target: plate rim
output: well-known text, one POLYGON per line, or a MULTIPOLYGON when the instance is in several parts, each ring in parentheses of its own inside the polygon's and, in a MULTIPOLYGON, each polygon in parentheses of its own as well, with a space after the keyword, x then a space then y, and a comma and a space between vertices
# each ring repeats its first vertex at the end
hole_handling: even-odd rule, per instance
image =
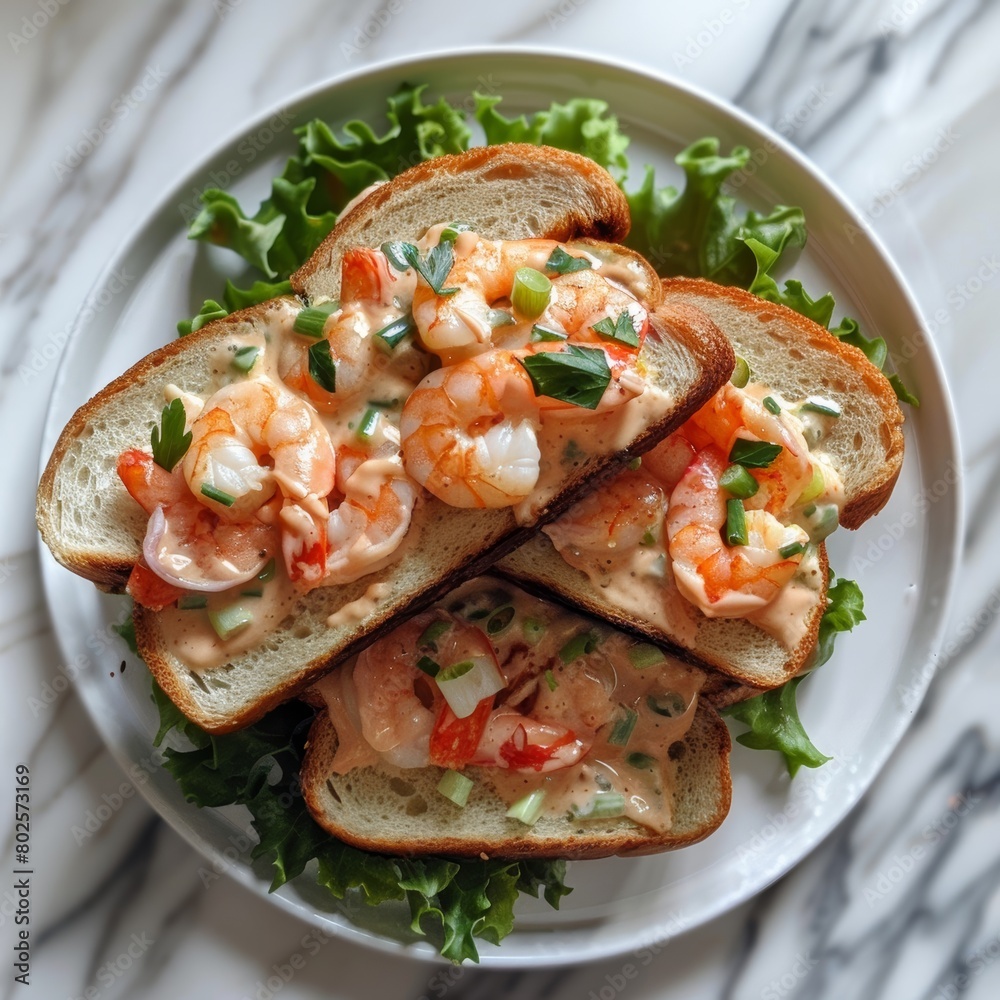
MULTIPOLYGON (((541 46, 500 44, 431 49, 383 60, 340 73, 301 88, 243 120, 193 163, 183 167, 178 179, 155 200, 125 235, 106 264, 99 270, 68 332, 67 349, 60 360, 46 406, 40 450, 40 466, 43 470, 65 420, 57 415, 59 395, 69 376, 70 347, 98 316, 87 308, 158 216, 225 151, 277 113, 301 105, 357 81, 405 70, 415 74, 420 67, 473 57, 496 59, 511 55, 549 61, 555 70, 575 64, 611 70, 641 80, 645 85, 680 92, 773 145, 778 151, 836 202, 838 208, 857 227, 891 277, 922 331, 929 327, 903 273, 885 245, 838 186, 789 141, 742 109, 694 84, 658 70, 572 48, 547 49, 541 46)), ((226 874, 293 916, 313 922, 345 940, 394 955, 438 963, 446 962, 428 942, 405 943, 352 924, 345 916, 336 921, 314 910, 310 918, 302 913, 303 906, 278 893, 268 893, 253 869, 240 861, 235 864, 187 822, 146 782, 137 788, 159 815, 206 859, 224 865, 226 874)), ((657 945, 705 924, 754 897, 805 859, 839 827, 871 787, 905 734, 936 672, 924 671, 911 689, 910 712, 898 718, 873 759, 866 780, 846 798, 836 820, 805 845, 802 851, 759 884, 718 898, 690 923, 648 940, 657 945)), ((954 599, 964 523, 964 483, 960 475, 954 486, 947 572, 936 622, 926 649, 926 660, 934 662, 943 644, 954 599)), ((548 957, 506 956, 502 945, 494 951, 480 951, 480 968, 552 967, 621 955, 630 950, 629 942, 603 947, 589 938, 585 957, 569 951, 548 957)), ((923 346, 944 406, 943 437, 949 456, 961 469, 961 451, 954 400, 934 338, 926 335, 923 346)), ((54 573, 66 573, 37 536, 46 606, 61 653, 65 653, 65 639, 55 625, 51 599, 54 573)), ((133 761, 110 737, 110 729, 80 686, 81 699, 104 744, 125 772, 133 761)))

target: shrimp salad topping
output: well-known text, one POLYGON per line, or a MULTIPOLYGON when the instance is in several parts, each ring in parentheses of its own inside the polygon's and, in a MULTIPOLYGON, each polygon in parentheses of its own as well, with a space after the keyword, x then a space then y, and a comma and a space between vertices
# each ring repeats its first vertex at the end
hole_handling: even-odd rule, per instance
POLYGON ((608 451, 630 401, 651 396, 638 354, 651 323, 643 302, 648 274, 628 253, 595 244, 561 244, 550 240, 490 241, 457 223, 433 227, 421 240, 348 250, 341 259, 341 300, 301 307, 294 299, 277 300, 264 331, 232 335, 218 356, 214 391, 198 396, 182 386, 169 386, 161 427, 154 431, 153 454, 131 449, 119 459, 119 478, 150 517, 142 554, 127 588, 146 607, 205 607, 223 641, 253 620, 252 596, 280 585, 287 596, 321 585, 348 583, 391 564, 413 533, 413 512, 428 494, 457 508, 511 508, 523 522, 548 498, 566 473, 566 457, 608 451))
POLYGON ((672 786, 670 748, 688 732, 705 674, 662 653, 658 648, 534 598, 504 582, 484 577, 465 584, 437 606, 401 625, 315 686, 325 701, 339 741, 331 770, 339 775, 365 766, 402 770, 435 766, 443 770, 441 794, 496 794, 512 808, 508 816, 532 824, 539 815, 568 815, 579 820, 625 817, 659 832, 671 827, 672 786))
POLYGON ((692 608, 709 617, 748 617, 793 648, 797 640, 790 622, 800 622, 804 616, 780 613, 783 603, 792 608, 801 592, 815 592, 822 585, 815 546, 836 528, 844 494, 840 477, 822 448, 823 438, 840 413, 835 403, 820 398, 791 402, 761 383, 750 382, 739 388, 730 381, 676 431, 643 456, 641 463, 543 529, 567 563, 584 572, 598 587, 629 586, 655 595, 662 616, 683 636, 693 628, 692 608))

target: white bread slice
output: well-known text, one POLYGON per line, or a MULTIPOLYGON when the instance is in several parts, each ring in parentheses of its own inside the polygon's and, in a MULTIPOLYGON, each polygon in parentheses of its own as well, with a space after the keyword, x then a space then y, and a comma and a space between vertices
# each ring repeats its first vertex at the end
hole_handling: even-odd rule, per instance
MULTIPOLYGON (((840 523, 854 529, 883 507, 898 476, 903 457, 902 414, 889 381, 858 349, 842 342, 819 325, 784 306, 768 303, 745 291, 695 279, 664 280, 666 303, 696 308, 712 318, 760 380, 791 400, 817 394, 838 401, 843 413, 823 440, 824 450, 831 455, 844 482, 845 500, 840 523)), ((692 641, 667 631, 648 618, 650 595, 640 589, 630 604, 610 603, 583 573, 565 564, 546 537, 540 535, 499 563, 496 570, 534 591, 554 595, 618 625, 686 651, 688 655, 753 689, 772 689, 801 671, 813 649, 826 602, 827 559, 824 545, 819 547, 820 585, 807 609, 802 637, 791 650, 754 624, 742 619, 708 618, 692 608, 698 624, 692 641)))
MULTIPOLYGON (((164 615, 137 607, 135 618, 140 652, 164 690, 188 717, 207 730, 224 733, 251 723, 367 643, 400 616, 412 613, 530 536, 531 525, 518 525, 509 510, 457 510, 430 498, 414 515, 418 541, 387 569, 344 586, 319 588, 300 598, 280 625, 260 644, 209 670, 197 671, 166 649, 164 615), (374 584, 382 586, 380 597, 356 624, 327 625, 329 614, 363 597, 374 584)), ((298 300, 286 297, 231 315, 153 353, 80 408, 60 437, 39 488, 37 520, 44 539, 60 562, 107 589, 121 589, 138 555, 146 523, 114 474, 117 456, 127 448, 144 447, 163 402, 163 386, 172 382, 197 395, 207 394, 213 350, 236 332, 260 326, 276 313, 300 308, 298 300)), ((684 306, 657 309, 642 355, 673 403, 657 420, 638 429, 630 443, 615 454, 592 457, 572 467, 557 493, 539 510, 536 524, 551 519, 589 488, 651 446, 710 397, 732 369, 732 353, 724 337, 700 312, 684 306)), ((524 175, 519 202, 505 194, 504 212, 483 235, 496 239, 524 236, 524 218, 560 234, 577 220, 582 200, 579 187, 567 183, 568 162, 575 161, 601 195, 590 199, 601 221, 580 226, 587 235, 623 225, 609 194, 615 183, 584 158, 551 151, 558 184, 548 186, 541 206, 534 193, 548 153, 529 146, 532 170, 524 175)), ((490 183, 505 184, 514 167, 507 150, 496 152, 477 150, 467 156, 474 169, 459 170, 463 156, 445 159, 453 181, 445 196, 434 197, 412 238, 442 219, 466 220, 490 183), (506 166, 493 177, 488 165, 493 154, 506 166)), ((384 226, 372 240, 397 232, 393 192, 397 192, 411 224, 414 191, 434 170, 423 164, 412 184, 405 175, 377 190, 344 217, 345 237, 339 225, 317 253, 329 256, 352 245, 359 212, 364 219, 371 197, 379 198, 371 226, 384 226)), ((307 265, 300 273, 305 291, 311 273, 307 265)), ((656 282, 649 304, 656 307, 660 292, 656 282)))
POLYGON ((655 832, 624 819, 573 821, 563 816, 543 816, 531 827, 505 816, 507 806, 485 785, 480 768, 468 767, 463 773, 477 782, 466 806, 460 809, 436 791, 443 769, 432 767, 405 770, 390 766, 356 768, 343 775, 332 774, 330 766, 337 748, 337 734, 324 709, 320 709, 311 728, 301 775, 303 795, 312 816, 327 832, 364 850, 403 856, 433 854, 477 858, 544 858, 589 859, 618 855, 638 855, 670 850, 696 843, 717 829, 729 811, 731 796, 729 757, 731 745, 728 729, 711 706, 699 701, 691 728, 684 739, 670 746, 668 755, 674 766, 673 825, 664 833, 655 832))

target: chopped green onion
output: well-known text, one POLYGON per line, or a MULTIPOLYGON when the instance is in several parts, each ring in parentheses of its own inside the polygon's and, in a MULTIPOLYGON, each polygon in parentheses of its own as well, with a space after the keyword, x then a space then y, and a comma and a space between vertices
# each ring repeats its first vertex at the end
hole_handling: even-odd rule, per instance
POLYGON ((555 691, 559 685, 551 668, 545 670, 544 677, 547 685, 550 691, 555 691))
POLYGON ((339 303, 335 300, 316 306, 306 307, 299 311, 293 325, 294 332, 316 339, 323 337, 326 322, 330 315, 339 308, 339 303))
POLYGON ((240 591, 241 596, 259 598, 263 596, 263 588, 254 588, 240 591))
POLYGON ((408 313, 389 323, 375 333, 380 346, 384 344, 390 351, 396 348, 401 341, 416 329, 412 314, 408 313))
POLYGON ((235 370, 245 374, 249 373, 256 361, 260 352, 259 346, 247 345, 237 349, 233 357, 231 364, 235 370))
POLYGON ((429 676, 433 677, 437 677, 440 672, 441 668, 437 662, 427 655, 423 655, 417 660, 416 665, 420 670, 429 676))
POLYGON ((336 366, 331 354, 330 343, 324 339, 309 347, 308 356, 309 360, 308 365, 310 375, 319 386, 328 392, 332 393, 336 391, 336 366))
POLYGON ((610 791, 598 791, 586 806, 580 807, 575 804, 571 805, 570 811, 573 818, 578 819, 605 819, 623 816, 625 812, 625 798, 621 793, 610 791))
POLYGON ((559 655, 564 663, 569 663, 595 650, 598 644, 598 637, 592 632, 588 631, 576 635, 569 639, 559 651, 559 655))
POLYGON ((274 578, 276 571, 276 560, 272 557, 267 563, 258 575, 257 579, 262 582, 268 582, 274 578))
POLYGON ((730 381, 736 388, 744 388, 749 382, 751 373, 750 368, 746 360, 740 356, 736 356, 735 365, 730 381))
POLYGON ((561 342, 567 340, 568 336, 566 333, 551 329, 535 324, 532 328, 530 336, 530 341, 534 343, 541 342, 561 342))
POLYGON ((493 657, 482 655, 444 667, 436 677, 438 688, 456 717, 460 719, 469 717, 484 698, 491 697, 504 688, 505 681, 493 657))
POLYGON ((824 400, 810 398, 800 406, 799 410, 813 412, 823 415, 838 418, 843 414, 840 408, 835 402, 824 400))
POLYGON ((441 670, 439 674, 439 680, 445 682, 450 682, 462 677, 469 673, 476 664, 471 658, 470 660, 460 661, 441 670))
POLYGON ((522 632, 526 641, 532 646, 537 644, 544 635, 546 628, 545 623, 537 619, 531 618, 526 618, 522 623, 522 632))
POLYGON ((724 531, 725 542, 731 546, 748 544, 748 534, 745 515, 745 508, 741 499, 735 498, 726 501, 727 515, 724 531))
POLYGON ((239 604, 234 604, 221 609, 213 609, 208 611, 208 617, 214 629, 221 639, 226 640, 232 635, 249 625, 253 620, 253 615, 251 611, 239 604))
POLYGON ((796 504, 800 504, 807 503, 814 500, 824 492, 826 484, 822 468, 819 464, 813 465, 811 480, 796 502, 796 504))
POLYGON ((635 710, 623 706, 623 713, 618 716, 608 737, 608 744, 620 746, 625 746, 631 737, 639 715, 635 710))
POLYGON ((490 616, 486 623, 486 631, 488 635, 496 635, 504 631, 511 623, 515 614, 515 608, 509 606, 499 609, 490 616))
POLYGON ((439 240, 442 243, 454 243, 461 233, 471 231, 472 227, 469 223, 461 222, 454 222, 447 226, 441 233, 439 240))
POLYGON ((454 770, 445 770, 437 786, 438 792, 458 806, 465 807, 474 784, 470 778, 454 770))
POLYGON ((513 803, 506 813, 506 817, 519 820, 526 825, 533 826, 540 816, 544 805, 545 791, 541 789, 537 789, 513 803))
POLYGON ((803 515, 808 518, 810 518, 816 513, 817 507, 814 503, 806 507, 803 511, 803 515))
POLYGON ((511 302, 515 312, 526 319, 535 319, 543 313, 549 302, 552 288, 550 280, 541 272, 529 267, 521 267, 516 271, 511 295, 511 302))
POLYGON ((609 316, 592 325, 592 329, 604 338, 616 341, 630 347, 639 347, 639 341, 632 317, 627 310, 623 310, 613 322, 609 316))
POLYGON ((545 351, 519 359, 529 375, 536 395, 546 396, 589 409, 596 409, 611 380, 611 372, 604 351, 598 348, 588 348, 567 344, 562 351, 545 351))
POLYGON ((555 247, 545 264, 545 269, 560 275, 572 273, 593 268, 589 258, 573 256, 561 247, 555 247))
POLYGON ((646 701, 648 708, 655 713, 665 717, 674 718, 684 714, 687 708, 685 700, 678 694, 673 691, 658 695, 648 695, 646 701))
POLYGON ((516 321, 512 313, 507 310, 501 309, 490 309, 487 315, 487 318, 491 329, 495 329, 506 326, 514 325, 516 321))
POLYGON ((652 529, 646 529, 639 543, 641 546, 648 546, 652 545, 656 542, 657 538, 656 534, 654 533, 652 529))
POLYGON ((749 468, 767 468, 783 450, 781 445, 739 438, 734 443, 731 449, 728 460, 732 463, 737 463, 749 468))
POLYGON ((418 648, 427 648, 433 651, 437 650, 436 642, 443 634, 449 630, 451 626, 451 622, 444 620, 436 620, 428 625, 421 634, 417 642, 418 648))
POLYGON ((227 507, 232 507, 236 501, 236 497, 213 486, 207 483, 203 483, 200 492, 206 497, 227 507))
POLYGON ((774 398, 770 396, 765 396, 762 401, 763 405, 771 414, 778 415, 781 411, 781 407, 774 398))
POLYGON ((726 468, 719 478, 719 485, 734 497, 746 499, 756 494, 759 488, 758 482, 747 470, 742 464, 732 464, 726 468))
POLYGON ((643 770, 651 768, 656 762, 655 758, 647 754, 639 752, 633 752, 626 755, 625 760, 626 764, 636 769, 643 770))
POLYGON ((661 664, 666 660, 665 654, 656 646, 650 643, 643 643, 639 642, 629 648, 628 655, 631 665, 638 670, 661 664))
POLYGON ((356 431, 357 437, 363 440, 371 438, 375 430, 381 416, 380 411, 372 407, 368 407, 364 413, 356 431))
POLYGON ((787 559, 805 552, 806 544, 799 542, 794 542, 779 548, 778 552, 782 559, 787 559))
POLYGON ((177 607, 182 610, 187 610, 202 609, 207 607, 207 597, 203 594, 184 593, 178 600, 177 607))
POLYGON ((637 471, 641 467, 642 463, 642 456, 638 456, 630 460, 627 467, 629 471, 637 471))

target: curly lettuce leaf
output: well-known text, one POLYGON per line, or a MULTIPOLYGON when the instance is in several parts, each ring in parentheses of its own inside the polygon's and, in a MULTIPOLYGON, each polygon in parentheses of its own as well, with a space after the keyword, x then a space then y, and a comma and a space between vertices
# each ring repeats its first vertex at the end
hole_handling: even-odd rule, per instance
POLYGON ((425 104, 421 98, 427 85, 401 87, 389 100, 386 115, 390 127, 380 136, 365 122, 353 119, 343 126, 339 137, 329 125, 318 119, 297 130, 301 145, 300 157, 304 169, 318 167, 328 175, 327 191, 332 192, 331 206, 338 209, 373 182, 390 179, 410 166, 443 154, 462 152, 468 148, 471 133, 464 121, 464 113, 441 98, 433 104, 425 104))
POLYGON ((438 858, 394 858, 362 851, 336 840, 314 822, 305 806, 299 783, 300 766, 313 710, 301 702, 288 702, 243 731, 212 736, 184 718, 154 681, 153 698, 161 717, 156 746, 173 730, 192 744, 190 749, 167 748, 165 765, 191 803, 200 806, 244 805, 250 812, 258 840, 251 857, 268 860, 272 868, 271 892, 301 873, 315 858, 317 882, 337 898, 359 890, 372 905, 392 900, 409 902, 414 931, 433 934, 443 956, 456 962, 478 960, 476 938, 497 944, 513 929, 513 906, 520 891, 537 895, 541 886, 553 908, 570 889, 565 886, 565 863, 540 861, 509 862, 455 861, 438 858))
POLYGON ((620 181, 626 176, 629 164, 625 153, 630 139, 621 133, 616 116, 608 114, 609 106, 602 100, 578 98, 563 104, 553 102, 548 110, 538 111, 529 117, 524 115, 511 119, 504 117, 496 108, 502 100, 501 96, 476 93, 474 116, 483 128, 488 145, 510 142, 519 142, 547 145, 585 155, 607 169, 620 181))
POLYGON ((273 282, 255 281, 248 289, 242 289, 227 280, 222 302, 211 299, 205 300, 198 314, 191 319, 177 322, 178 334, 182 337, 200 329, 209 322, 224 317, 237 310, 250 307, 280 296, 292 294, 292 287, 289 281, 273 282))
MULTIPOLYGON (((798 715, 796 695, 799 684, 806 678, 807 674, 792 679, 780 687, 723 709, 722 713, 746 724, 750 731, 736 736, 737 742, 752 749, 776 750, 783 755, 790 775, 794 776, 801 766, 818 767, 830 759, 819 751, 810 740, 798 715)), ((831 570, 830 577, 831 583, 827 593, 828 604, 820 623, 818 642, 808 669, 813 670, 827 661, 833 652, 835 638, 840 633, 851 630, 864 619, 863 596, 856 582, 844 579, 835 580, 831 570)))
POLYGON ((722 711, 749 726, 749 732, 736 736, 737 742, 752 749, 775 750, 783 754, 790 775, 794 777, 800 766, 817 767, 831 759, 819 751, 810 740, 799 718, 796 702, 796 690, 804 677, 796 677, 776 689, 738 703, 722 711))
POLYGON ((739 215, 735 197, 723 193, 723 182, 747 164, 751 152, 745 147, 735 147, 728 156, 719 155, 719 140, 705 137, 686 148, 675 159, 686 175, 682 189, 656 186, 653 168, 647 167, 641 188, 626 195, 632 216, 632 227, 626 242, 649 259, 661 274, 707 278, 724 284, 749 285, 756 271, 755 261, 744 242, 752 238, 775 253, 773 264, 784 254, 805 244, 805 225, 801 209, 780 205, 764 216, 752 211, 739 215))

